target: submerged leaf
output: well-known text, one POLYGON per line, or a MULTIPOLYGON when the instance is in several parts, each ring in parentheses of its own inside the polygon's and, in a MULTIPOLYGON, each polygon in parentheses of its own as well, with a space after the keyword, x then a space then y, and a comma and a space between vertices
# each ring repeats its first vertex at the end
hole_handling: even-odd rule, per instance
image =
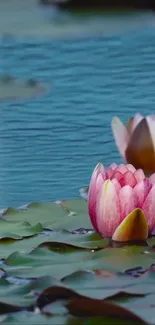
POLYGON ((48 89, 46 85, 44 85, 40 84, 37 80, 31 79, 26 80, 28 81, 23 81, 17 80, 10 75, 5 75, 0 77, 0 100, 7 100, 11 99, 11 101, 14 100, 18 99, 27 98, 39 95, 47 91, 48 89))

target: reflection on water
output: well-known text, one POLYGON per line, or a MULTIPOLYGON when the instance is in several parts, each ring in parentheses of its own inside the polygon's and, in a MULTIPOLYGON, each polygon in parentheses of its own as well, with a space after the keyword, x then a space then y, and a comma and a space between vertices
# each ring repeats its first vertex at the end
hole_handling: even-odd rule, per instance
MULTIPOLYGON (((90 19, 85 37, 71 37, 47 38, 43 40, 43 34, 47 34, 48 27, 40 24, 40 29, 34 24, 32 35, 41 37, 26 37, 28 29, 32 30, 32 25, 25 25, 25 29, 17 28, 18 19, 9 25, 7 31, 3 24, 5 22, 0 19, 0 30, 10 32, 9 26, 14 26, 15 38, 7 39, 1 39, 0 64, 0 74, 8 73, 24 80, 31 78, 49 85, 51 91, 34 99, 29 100, 0 102, 0 110, 1 114, 0 127, 0 209, 10 205, 17 206, 32 201, 45 201, 77 196, 79 188, 88 184, 92 170, 98 161, 108 164, 113 161, 120 162, 120 158, 113 139, 110 125, 113 115, 119 115, 124 121, 138 111, 146 113, 154 113, 155 93, 154 89, 155 79, 155 59, 154 16, 148 13, 139 20, 139 24, 135 27, 134 23, 129 26, 133 28, 124 29, 124 18, 117 19, 117 23, 122 22, 121 30, 117 34, 109 33, 104 36, 102 32, 93 34, 90 26, 96 18, 90 19)), ((110 32, 110 26, 114 26, 115 18, 102 17, 103 26, 110 32), (113 20, 113 25, 109 22, 113 20)), ((50 29, 54 30, 54 24, 60 26, 59 21, 50 23, 50 29)), ((70 23, 64 23, 61 29, 70 28, 70 23)), ((72 25, 77 24, 77 20, 82 18, 76 18, 72 25)), ((134 22, 138 20, 131 16, 134 22)), ((50 18, 43 20, 49 22, 50 18)))
POLYGON ((77 35, 84 36, 84 35, 100 33, 100 35, 108 36, 113 34, 120 33, 130 30, 134 30, 143 26, 145 28, 154 24, 154 14, 151 12, 144 13, 135 12, 113 15, 108 14, 104 15, 100 14, 89 14, 85 15, 77 14, 73 14, 66 11, 65 12, 59 11, 54 7, 50 6, 44 6, 39 4, 39 0, 0 0, 0 33, 3 33, 4 39, 14 37, 23 37, 27 36, 32 37, 57 37, 77 35))

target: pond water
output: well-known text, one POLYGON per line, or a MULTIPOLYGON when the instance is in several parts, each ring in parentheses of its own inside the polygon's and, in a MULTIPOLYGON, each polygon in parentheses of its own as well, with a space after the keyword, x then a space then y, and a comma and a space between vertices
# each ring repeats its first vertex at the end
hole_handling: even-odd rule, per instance
POLYGON ((0 207, 17 206, 33 201, 44 201, 75 197, 79 196, 79 188, 88 184, 92 170, 100 160, 106 165, 114 161, 120 163, 121 159, 115 145, 111 130, 111 120, 114 115, 118 115, 125 121, 138 111, 146 114, 155 112, 155 19, 153 13, 126 15, 119 18, 114 16, 74 16, 57 14, 52 16, 52 11, 48 12, 40 7, 38 17, 42 11, 49 24, 44 22, 33 25, 33 11, 29 14, 30 26, 26 21, 22 22, 9 17, 10 21, 6 24, 5 15, 9 15, 7 9, 3 8, 4 15, 0 28, 1 35, 0 66, 0 74, 8 73, 22 79, 33 78, 49 85, 49 91, 35 98, 12 101, 10 100, 0 101, 0 207))

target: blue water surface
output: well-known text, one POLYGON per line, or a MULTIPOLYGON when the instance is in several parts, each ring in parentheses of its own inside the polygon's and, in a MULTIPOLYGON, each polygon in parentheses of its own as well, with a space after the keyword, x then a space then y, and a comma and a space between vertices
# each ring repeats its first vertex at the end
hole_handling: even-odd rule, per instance
POLYGON ((32 77, 49 85, 49 92, 33 99, 0 102, 0 208, 11 206, 18 206, 33 201, 45 201, 77 197, 79 196, 79 188, 88 184, 93 169, 100 160, 106 165, 115 161, 119 164, 122 160, 116 148, 111 131, 111 119, 116 114, 125 121, 138 111, 145 114, 155 113, 155 26, 141 27, 136 30, 111 36, 97 35, 88 35, 84 37, 54 38, 12 39, 0 42, 0 73, 8 72, 19 78, 24 79, 32 77))

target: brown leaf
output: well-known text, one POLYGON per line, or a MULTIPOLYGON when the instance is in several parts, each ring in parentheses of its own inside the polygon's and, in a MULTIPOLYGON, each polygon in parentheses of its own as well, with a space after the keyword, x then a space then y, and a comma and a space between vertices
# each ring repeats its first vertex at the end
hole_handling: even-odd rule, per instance
MULTIPOLYGON (((126 319, 131 320, 138 321, 142 324, 146 324, 142 319, 138 317, 133 313, 129 311, 122 307, 116 306, 116 305, 105 300, 99 299, 92 299, 77 293, 73 290, 66 287, 52 286, 42 292, 38 298, 36 303, 40 310, 44 310, 45 306, 58 301, 64 301, 64 305, 72 315, 77 316, 108 316, 126 319)), ((113 297, 120 296, 133 296, 130 294, 128 294, 122 291, 113 297)), ((135 295, 138 296, 144 296, 142 295, 135 295)))
POLYGON ((112 303, 103 300, 84 298, 77 298, 70 301, 66 304, 66 306, 71 314, 75 316, 109 316, 121 319, 130 320, 139 322, 139 324, 147 324, 141 318, 137 316, 133 313, 122 307, 115 305, 112 303))
POLYGON ((27 307, 22 307, 14 305, 1 302, 0 303, 0 314, 4 314, 17 312, 25 310, 27 310, 27 307))
POLYGON ((65 287, 53 286, 52 286, 43 291, 40 295, 37 300, 37 305, 39 308, 43 308, 44 306, 53 302, 57 300, 67 300, 72 298, 76 298, 80 297, 80 295, 74 291, 65 287))

